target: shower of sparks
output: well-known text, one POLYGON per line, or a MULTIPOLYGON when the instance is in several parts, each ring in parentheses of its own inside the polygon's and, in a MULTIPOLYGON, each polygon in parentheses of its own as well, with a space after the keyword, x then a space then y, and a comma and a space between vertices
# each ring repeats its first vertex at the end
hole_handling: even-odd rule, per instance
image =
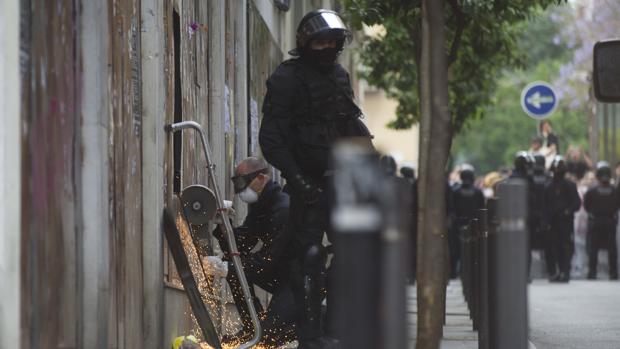
MULTIPOLYGON (((221 327, 216 330, 221 337, 226 334, 234 334, 242 328, 242 323, 237 311, 228 311, 225 306, 226 300, 231 298, 229 291, 224 297, 220 296, 222 289, 225 285, 225 278, 214 278, 206 273, 200 254, 191 233, 191 228, 179 213, 176 222, 182 244, 187 256, 192 272, 197 283, 200 294, 212 318, 221 320, 221 327)), ((262 334, 261 342, 270 342, 271 338, 281 337, 286 340, 281 340, 278 342, 292 342, 296 339, 293 333, 282 334, 282 330, 278 328, 273 328, 266 331, 262 334)), ((287 348, 290 346, 279 346, 260 344, 252 348, 261 349, 268 349, 287 348)), ((244 343, 239 342, 221 346, 225 349, 233 349, 244 343)), ((200 343, 202 349, 213 348, 205 342, 200 343)), ((198 327, 195 318, 192 313, 192 319, 196 328, 198 327)), ((201 332, 193 333, 196 337, 201 338, 201 332)), ((266 314, 260 314, 263 320, 266 314)), ((214 325, 218 326, 216 322, 214 325)))

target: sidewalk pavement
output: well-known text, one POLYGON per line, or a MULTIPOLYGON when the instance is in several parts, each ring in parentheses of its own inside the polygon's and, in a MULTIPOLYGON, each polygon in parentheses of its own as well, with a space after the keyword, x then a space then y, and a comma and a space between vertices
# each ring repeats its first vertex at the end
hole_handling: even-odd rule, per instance
MULTIPOLYGON (((446 323, 443 330, 443 337, 440 348, 443 349, 478 349, 478 333, 472 330, 472 321, 469 316, 469 312, 462 293, 462 286, 460 280, 451 280, 447 288, 446 295, 446 323)), ((417 313, 417 294, 415 286, 410 286, 408 290, 408 314, 411 343, 409 348, 415 348, 417 313)))

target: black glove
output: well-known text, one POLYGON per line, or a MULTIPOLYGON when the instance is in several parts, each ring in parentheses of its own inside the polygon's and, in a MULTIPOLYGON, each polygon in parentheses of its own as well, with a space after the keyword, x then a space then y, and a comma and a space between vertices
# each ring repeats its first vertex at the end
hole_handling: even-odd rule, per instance
POLYGON ((301 193, 303 197, 306 204, 313 204, 318 202, 320 194, 322 190, 298 173, 297 175, 293 176, 290 181, 289 181, 295 192, 301 193))

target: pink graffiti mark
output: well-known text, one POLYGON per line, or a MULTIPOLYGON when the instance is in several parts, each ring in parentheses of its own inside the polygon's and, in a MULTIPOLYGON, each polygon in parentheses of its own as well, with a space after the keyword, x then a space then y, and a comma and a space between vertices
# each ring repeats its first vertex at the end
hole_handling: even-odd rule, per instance
POLYGON ((208 26, 205 24, 201 24, 195 21, 194 21, 188 26, 187 30, 190 38, 194 35, 193 34, 200 30, 202 30, 205 32, 209 31, 208 30, 208 26))

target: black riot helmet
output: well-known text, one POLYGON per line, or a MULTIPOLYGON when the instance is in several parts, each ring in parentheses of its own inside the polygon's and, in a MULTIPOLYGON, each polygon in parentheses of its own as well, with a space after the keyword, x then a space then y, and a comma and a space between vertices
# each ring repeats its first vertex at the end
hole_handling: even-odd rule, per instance
POLYGON ((304 55, 310 40, 319 38, 336 40, 338 42, 337 51, 341 52, 344 47, 345 42, 350 42, 352 36, 341 17, 334 11, 323 9, 308 12, 302 19, 297 29, 296 40, 296 48, 290 51, 289 54, 296 56, 304 55))
POLYGON ((473 166, 469 164, 462 164, 461 167, 460 173, 460 177, 461 181, 464 186, 472 186, 475 180, 475 171, 473 166))
POLYGON ((596 165, 596 178, 601 182, 605 184, 607 184, 610 182, 612 174, 610 166, 608 162, 604 161, 599 161, 596 165))
POLYGON ((559 156, 555 156, 552 162, 550 169, 553 173, 555 179, 559 179, 564 178, 565 175, 567 171, 566 163, 563 157, 558 155, 559 156))
POLYGON ((384 173, 389 176, 395 176, 396 174, 397 165, 395 160, 392 156, 388 155, 382 155, 380 159, 380 165, 384 173))
POLYGON ((514 171, 517 173, 521 174, 526 175, 528 171, 531 166, 531 157, 527 152, 523 151, 520 151, 516 153, 514 161, 514 171))
POLYGON ((400 170, 400 173, 402 177, 409 179, 415 179, 415 171, 413 167, 405 165, 403 165, 400 170))

